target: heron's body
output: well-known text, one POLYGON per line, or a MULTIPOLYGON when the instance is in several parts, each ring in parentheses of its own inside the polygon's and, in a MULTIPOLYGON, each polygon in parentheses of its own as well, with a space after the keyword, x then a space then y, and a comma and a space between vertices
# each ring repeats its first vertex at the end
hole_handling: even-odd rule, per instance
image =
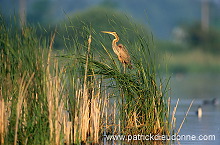
POLYGON ((118 58, 120 62, 130 66, 131 64, 130 57, 128 52, 122 44, 120 44, 118 45, 119 53, 118 58))
POLYGON ((119 40, 119 38, 116 32, 102 31, 103 33, 107 33, 112 35, 116 38, 112 41, 112 47, 114 52, 118 57, 119 61, 125 65, 127 65, 130 69, 132 68, 131 59, 130 61, 130 56, 126 48, 121 44, 117 45, 117 43, 119 40))

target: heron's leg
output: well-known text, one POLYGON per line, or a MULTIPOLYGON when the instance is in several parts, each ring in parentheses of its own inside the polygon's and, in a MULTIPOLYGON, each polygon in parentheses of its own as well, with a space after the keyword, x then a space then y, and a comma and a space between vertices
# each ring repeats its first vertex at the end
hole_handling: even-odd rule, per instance
POLYGON ((124 75, 126 72, 126 65, 127 64, 123 63, 124 71, 124 75))

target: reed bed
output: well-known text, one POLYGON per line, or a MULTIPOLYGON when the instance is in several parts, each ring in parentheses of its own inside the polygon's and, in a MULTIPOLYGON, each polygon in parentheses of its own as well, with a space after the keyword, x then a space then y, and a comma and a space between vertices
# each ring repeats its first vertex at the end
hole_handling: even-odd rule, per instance
POLYGON ((25 27, 21 29, 4 24, 3 19, 1 17, 0 36, 0 49, 1 53, 0 80, 0 144, 61 144, 100 143, 105 135, 114 135, 121 134, 126 135, 145 134, 152 134, 167 135, 173 133, 173 123, 170 116, 170 102, 167 95, 168 87, 168 80, 161 79, 157 72, 157 66, 154 55, 149 44, 149 40, 139 37, 137 43, 132 44, 132 61, 134 69, 124 71, 123 67, 112 53, 110 48, 105 47, 105 44, 92 36, 98 33, 88 33, 89 27, 87 27, 84 37, 84 44, 80 44, 74 37, 70 39, 74 44, 65 43, 69 50, 74 50, 74 52, 57 52, 53 50, 53 45, 58 34, 55 29, 50 38, 36 36, 36 29, 32 27, 25 27), (101 51, 94 53, 94 46, 100 46, 101 51))

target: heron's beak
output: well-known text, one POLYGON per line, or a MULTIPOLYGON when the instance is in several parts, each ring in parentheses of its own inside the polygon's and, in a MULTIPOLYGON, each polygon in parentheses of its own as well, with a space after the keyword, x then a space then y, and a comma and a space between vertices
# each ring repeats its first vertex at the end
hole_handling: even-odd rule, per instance
POLYGON ((109 31, 102 31, 100 32, 105 33, 112 34, 113 36, 113 32, 109 31))

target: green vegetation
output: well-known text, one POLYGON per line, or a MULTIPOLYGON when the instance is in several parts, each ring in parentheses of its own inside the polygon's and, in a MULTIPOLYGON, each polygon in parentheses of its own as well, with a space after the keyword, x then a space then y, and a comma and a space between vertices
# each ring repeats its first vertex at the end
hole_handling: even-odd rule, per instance
MULTIPOLYGON (((200 32, 203 34, 195 34, 194 31, 196 31, 197 30, 193 30, 193 32, 186 34, 188 34, 184 41, 181 43, 165 41, 157 41, 156 44, 159 49, 160 47, 160 63, 162 64, 166 63, 167 67, 161 69, 172 73, 216 73, 216 74, 220 72, 220 62, 219 57, 220 59, 219 48, 219 41, 216 40, 220 38, 220 33, 216 32, 212 33, 214 31, 206 32, 200 32), (216 36, 212 39, 213 38, 209 35, 214 35, 216 36), (193 40, 192 37, 196 37, 193 40)), ((166 65, 161 65, 164 66, 166 65)))
POLYGON ((201 29, 200 25, 196 24, 194 24, 194 25, 186 27, 185 30, 188 35, 187 34, 186 40, 189 44, 191 46, 194 48, 198 48, 206 52, 217 53, 219 54, 220 52, 220 31, 218 29, 211 27, 210 26, 209 30, 205 31, 201 29))
POLYGON ((184 33, 184 37, 180 40, 178 42, 174 40, 173 42, 165 41, 157 41, 157 47, 160 48, 160 53, 162 57, 163 58, 159 61, 162 61, 163 63, 164 59, 167 64, 168 68, 166 68, 169 72, 174 73, 186 73, 190 72, 197 73, 219 73, 220 71, 220 62, 219 58, 220 54, 220 34, 219 30, 215 29, 216 28, 211 27, 209 31, 203 31, 199 25, 192 25, 190 26, 186 26, 181 29, 184 33))
POLYGON ((1 24, 0 27, 0 57, 1 64, 0 79, 0 90, 1 118, 0 124, 1 128, 0 133, 1 139, 1 144, 10 144, 14 143, 23 144, 29 143, 30 144, 43 144, 47 141, 44 138, 49 138, 48 122, 45 120, 48 120, 48 109, 45 91, 45 70, 47 66, 44 60, 48 54, 47 53, 47 49, 43 49, 47 47, 47 40, 36 36, 36 30, 30 27, 24 28, 22 31, 14 26, 6 26, 2 17, 0 19, 1 24), (43 138, 42 134, 45 136, 43 138))
MULTIPOLYGON (((170 118, 170 103, 167 95, 168 87, 167 89, 168 80, 162 80, 157 73, 158 66, 155 61, 156 57, 149 38, 135 30, 135 26, 127 32, 134 30, 137 41, 129 41, 129 34, 121 37, 123 42, 129 46, 128 50, 132 56, 133 70, 126 69, 126 74, 123 70, 122 64, 117 60, 110 47, 106 47, 111 41, 106 35, 102 37, 102 34, 91 26, 86 24, 76 27, 73 25, 66 25, 66 28, 71 28, 75 35, 67 35, 63 37, 67 51, 56 51, 52 49, 53 45, 56 41, 55 37, 62 34, 51 33, 49 38, 36 35, 36 29, 32 27, 25 27, 21 29, 11 26, 5 25, 3 18, 1 18, 0 33, 0 94, 0 140, 1 144, 68 144, 85 142, 92 143, 99 142, 105 134, 156 134, 163 135, 173 133, 175 121, 175 117, 170 118), (98 34, 100 39, 95 38, 98 34)), ((126 27, 120 25, 118 33, 120 37, 127 34, 126 27)))
POLYGON ((165 59, 165 63, 166 61, 168 67, 167 68, 170 73, 205 73, 218 74, 220 71, 220 59, 219 55, 216 55, 212 53, 206 52, 203 51, 199 49, 197 49, 193 50, 187 51, 180 53, 165 52, 163 56, 163 62, 165 59))

